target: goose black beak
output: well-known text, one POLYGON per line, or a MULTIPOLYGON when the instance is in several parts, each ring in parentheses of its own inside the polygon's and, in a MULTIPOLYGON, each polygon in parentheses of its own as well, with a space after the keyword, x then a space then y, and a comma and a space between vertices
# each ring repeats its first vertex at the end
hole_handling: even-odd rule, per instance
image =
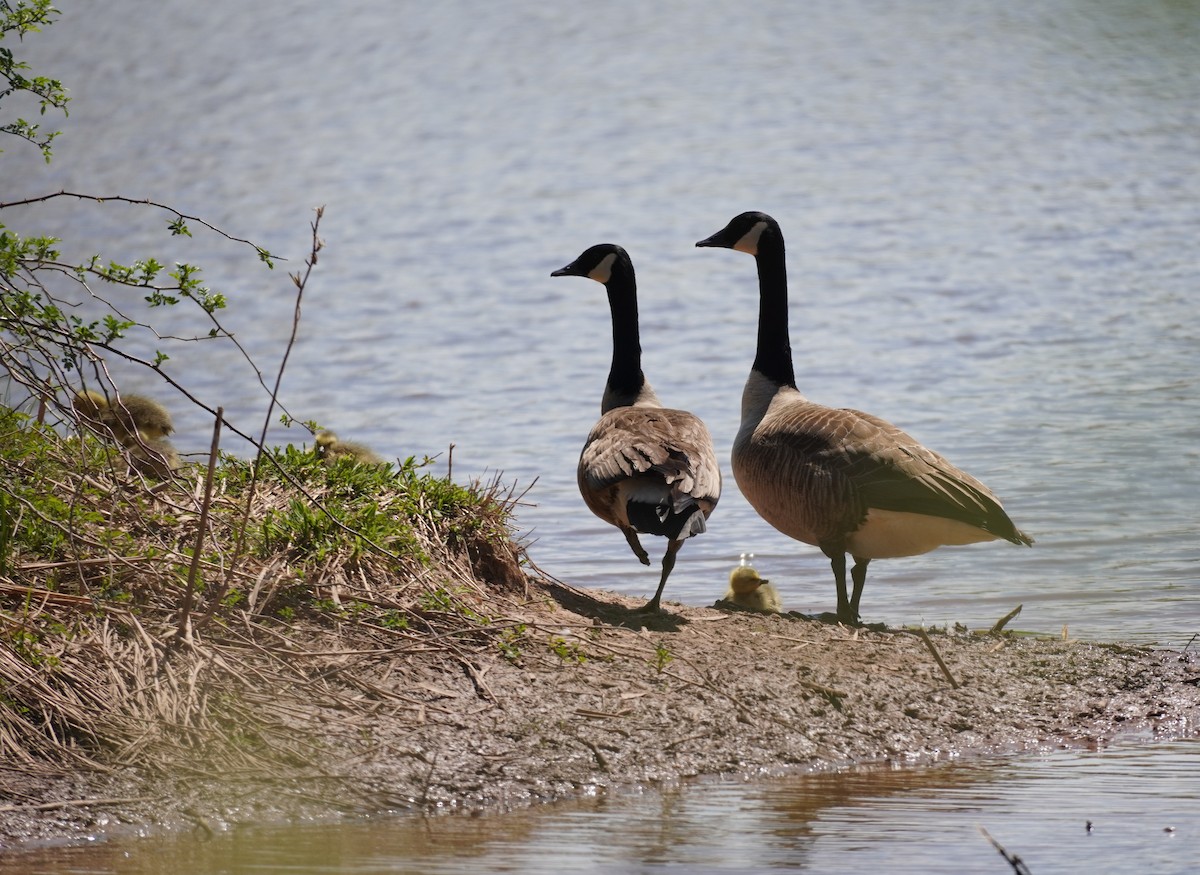
POLYGON ((720 231, 714 234, 709 237, 696 242, 695 246, 703 248, 725 248, 730 249, 734 248, 740 236, 733 233, 728 226, 720 231))

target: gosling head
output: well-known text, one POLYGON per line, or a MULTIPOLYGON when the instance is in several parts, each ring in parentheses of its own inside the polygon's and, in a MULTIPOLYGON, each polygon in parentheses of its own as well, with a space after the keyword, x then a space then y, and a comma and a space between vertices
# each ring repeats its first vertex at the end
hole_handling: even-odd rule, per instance
POLYGON ((770 581, 762 578, 752 566, 739 565, 730 572, 729 581, 730 587, 735 595, 748 595, 770 581))
POLYGON ((778 224, 770 215, 756 211, 749 211, 734 217, 725 228, 713 235, 696 243, 697 247, 725 248, 743 252, 757 257, 763 239, 775 239, 782 245, 782 234, 778 224))
POLYGON ((98 420, 102 411, 107 408, 108 404, 107 400, 103 394, 94 390, 82 390, 75 393, 72 400, 72 406, 77 415, 86 419, 94 421, 98 420))
POLYGON ((323 430, 316 434, 314 440, 314 447, 315 453, 319 458, 329 460, 336 452, 336 448, 339 442, 337 434, 328 430, 323 430))

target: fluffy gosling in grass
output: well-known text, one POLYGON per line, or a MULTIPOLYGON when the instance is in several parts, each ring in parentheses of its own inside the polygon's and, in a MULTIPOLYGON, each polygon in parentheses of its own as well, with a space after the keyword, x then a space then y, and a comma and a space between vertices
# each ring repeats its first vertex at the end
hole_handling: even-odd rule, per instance
POLYGON ((72 404, 78 418, 93 429, 111 437, 127 451, 131 467, 141 475, 165 479, 182 466, 178 452, 165 437, 175 430, 170 415, 161 404, 147 397, 138 395, 124 395, 112 402, 103 394, 94 390, 85 390, 75 393, 72 404))
POLYGON ((729 587, 723 599, 745 608, 767 612, 782 613, 782 603, 777 591, 767 579, 762 578, 754 567, 746 562, 745 554, 741 563, 731 571, 729 577, 729 587))
POLYGON ((386 460, 365 445, 351 442, 343 441, 332 431, 325 430, 318 432, 315 436, 315 451, 317 456, 328 464, 335 464, 339 459, 346 458, 352 459, 355 463, 364 464, 380 465, 387 464, 386 460))
POLYGON ((151 437, 142 431, 122 442, 129 455, 131 467, 144 476, 167 479, 183 465, 177 451, 167 439, 151 437))
POLYGON ((121 444, 128 444, 138 433, 148 440, 162 440, 175 431, 169 412, 158 402, 145 396, 129 394, 109 398, 96 390, 85 390, 76 393, 73 400, 73 406, 78 416, 91 425, 109 431, 121 444))

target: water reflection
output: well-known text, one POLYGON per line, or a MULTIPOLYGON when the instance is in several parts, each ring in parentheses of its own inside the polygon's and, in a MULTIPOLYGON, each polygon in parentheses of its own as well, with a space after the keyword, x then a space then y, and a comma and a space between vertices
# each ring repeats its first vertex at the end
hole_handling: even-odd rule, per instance
POLYGON ((90 847, 51 849, 0 857, 0 875, 188 873, 426 873, 444 875, 485 872, 559 873, 696 872, 946 873, 1007 871, 977 829, 981 825, 1038 873, 1071 871, 1190 872, 1200 863, 1200 738, 1153 744, 1124 744, 1096 752, 1060 751, 988 762, 952 763, 916 769, 872 767, 752 782, 706 781, 656 792, 621 794, 497 815, 381 818, 285 828, 245 827, 207 839, 198 834, 113 842, 90 847))

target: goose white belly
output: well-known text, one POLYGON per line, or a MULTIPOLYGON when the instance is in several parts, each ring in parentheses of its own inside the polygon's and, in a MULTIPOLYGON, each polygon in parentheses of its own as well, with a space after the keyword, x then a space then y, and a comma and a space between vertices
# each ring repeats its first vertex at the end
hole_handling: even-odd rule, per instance
POLYGON ((872 508, 861 526, 847 537, 846 548, 852 556, 870 559, 893 558, 923 554, 941 546, 961 545, 996 540, 997 536, 967 523, 946 518, 908 512, 884 510, 872 508))
MULTIPOLYGON (((946 518, 915 513, 870 508, 863 523, 845 538, 845 550, 856 557, 872 559, 895 558, 922 554, 943 546, 961 545, 996 540, 998 536, 967 523, 946 518)), ((820 546, 821 538, 818 533, 819 520, 810 520, 801 509, 803 502, 778 490, 756 488, 752 481, 736 477, 738 469, 736 463, 733 470, 743 494, 760 516, 780 532, 792 538, 814 546, 820 546)))

